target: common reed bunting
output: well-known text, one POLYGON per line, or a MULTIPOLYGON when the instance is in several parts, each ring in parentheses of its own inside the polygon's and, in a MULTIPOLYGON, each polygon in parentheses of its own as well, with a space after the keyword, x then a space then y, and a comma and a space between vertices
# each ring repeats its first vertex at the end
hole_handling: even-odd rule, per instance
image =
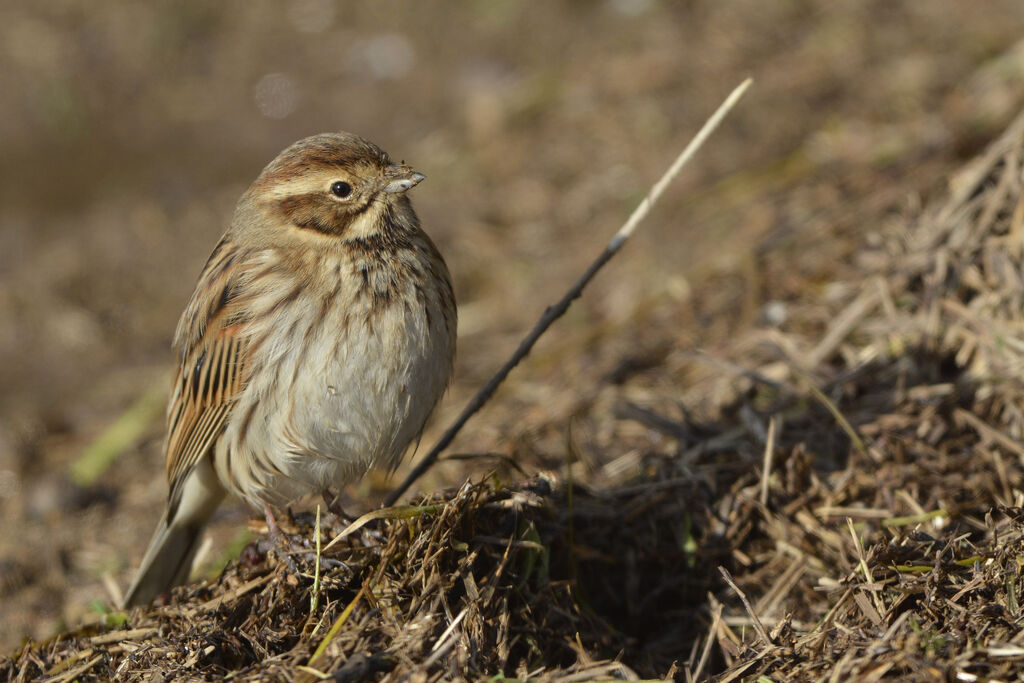
POLYGON ((423 231, 406 193, 425 177, 408 166, 394 163, 378 146, 349 133, 321 134, 295 143, 271 162, 241 197, 228 230, 213 251, 176 329, 175 344, 179 366, 169 406, 166 463, 169 491, 166 508, 124 604, 141 605, 187 579, 204 525, 228 492, 267 512, 309 493, 327 494, 363 476, 372 466, 394 467, 418 435, 449 382, 455 349, 456 306, 446 264, 430 238, 423 231))

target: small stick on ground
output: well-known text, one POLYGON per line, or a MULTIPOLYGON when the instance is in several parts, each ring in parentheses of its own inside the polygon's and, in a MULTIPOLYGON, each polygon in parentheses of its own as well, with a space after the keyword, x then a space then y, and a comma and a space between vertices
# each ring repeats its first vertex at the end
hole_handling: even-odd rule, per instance
POLYGON ((311 590, 310 616, 312 617, 315 613, 317 608, 320 589, 321 553, 321 508, 318 503, 316 510, 316 516, 314 529, 316 554, 314 580, 311 590))
POLYGON ((615 256, 635 230, 638 225, 649 213, 669 184, 704 143, 753 82, 749 77, 735 89, 704 125, 646 196, 600 254, 558 302, 546 309, 532 330, 522 341, 512 356, 472 399, 427 455, 418 463, 406 478, 385 500, 385 506, 392 506, 417 479, 433 466, 441 452, 448 446, 467 421, 486 403, 515 366, 529 353, 536 342, 555 320, 562 316, 600 269, 615 256))
POLYGON ((769 482, 773 461, 773 457, 775 446, 775 420, 772 416, 769 421, 764 454, 764 461, 760 499, 762 506, 767 506, 769 488, 769 482))
POLYGON ((761 622, 744 592, 739 588, 726 568, 719 566, 719 570, 726 581, 733 590, 740 598, 752 622, 755 629, 766 645, 771 646, 775 645, 761 622))
POLYGON ((721 620, 723 607, 720 602, 714 606, 712 614, 712 620, 700 659, 690 677, 695 681, 699 680, 709 659, 712 646, 716 641, 716 636, 719 624, 721 620))

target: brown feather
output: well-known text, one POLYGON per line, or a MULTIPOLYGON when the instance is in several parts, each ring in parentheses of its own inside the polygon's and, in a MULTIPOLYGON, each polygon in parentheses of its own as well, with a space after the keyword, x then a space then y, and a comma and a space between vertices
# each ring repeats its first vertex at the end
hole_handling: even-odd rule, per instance
POLYGON ((221 432, 236 395, 242 390, 245 373, 245 326, 241 302, 241 281, 247 271, 238 265, 242 258, 237 247, 226 238, 216 247, 200 277, 200 283, 182 317, 176 336, 181 360, 168 413, 168 436, 166 448, 166 467, 169 486, 169 508, 173 511, 180 496, 180 486, 192 468, 209 450, 221 432))

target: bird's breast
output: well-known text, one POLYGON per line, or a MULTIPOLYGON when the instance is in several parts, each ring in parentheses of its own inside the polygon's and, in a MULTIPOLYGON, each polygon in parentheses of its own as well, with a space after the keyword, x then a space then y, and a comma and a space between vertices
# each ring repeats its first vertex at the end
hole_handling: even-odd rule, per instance
MULTIPOLYGON (((355 254, 343 258, 323 259, 313 281, 283 304, 266 293, 262 329, 253 330, 259 337, 253 371, 235 414, 251 413, 246 438, 238 447, 255 455, 252 461, 263 464, 249 478, 266 482, 259 488, 282 493, 276 502, 312 491, 341 487, 375 465, 393 467, 420 432, 448 383, 454 350, 454 307, 446 271, 439 272, 427 259, 416 259, 416 253, 386 258, 377 253, 355 254)), ((295 289, 286 285, 275 289, 291 294, 295 289)))

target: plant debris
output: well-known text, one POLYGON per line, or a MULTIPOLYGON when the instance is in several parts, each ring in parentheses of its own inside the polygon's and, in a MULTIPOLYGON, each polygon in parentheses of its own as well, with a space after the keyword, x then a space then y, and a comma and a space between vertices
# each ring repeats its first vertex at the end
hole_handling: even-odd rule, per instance
POLYGON ((1024 331, 1021 239, 1024 235, 1024 115, 978 159, 953 179, 950 198, 908 224, 883 234, 856 254, 862 278, 834 284, 827 308, 794 305, 790 325, 820 332, 813 334, 770 332, 748 347, 748 375, 740 380, 734 407, 773 416, 782 424, 763 506, 754 502, 761 475, 748 474, 746 494, 731 503, 747 510, 751 534, 734 548, 747 557, 736 587, 758 598, 750 610, 735 598, 718 592, 732 607, 709 631, 726 663, 717 680, 746 680, 763 676, 773 680, 1017 680, 1024 661, 1024 633, 1019 599, 1024 548, 1024 464, 1021 373, 1024 331), (830 417, 837 423, 831 430, 821 424, 830 417))
MULTIPOLYGON (((699 496, 679 495, 695 487, 686 481, 637 487, 629 493, 595 495, 540 477, 516 488, 469 483, 450 495, 422 501, 399 516, 362 527, 317 557, 309 512, 286 524, 291 542, 309 547, 288 552, 287 563, 273 547, 264 555, 256 543, 214 583, 177 588, 166 605, 131 612, 121 628, 88 627, 30 647, 2 665, 9 678, 61 680, 80 678, 107 680, 218 678, 232 674, 234 681, 318 680, 328 672, 334 681, 417 675, 430 678, 475 677, 501 672, 535 680, 585 680, 636 676, 632 668, 615 657, 629 648, 649 667, 669 669, 676 641, 639 643, 636 635, 676 621, 664 608, 698 609, 679 599, 709 589, 710 566, 693 573, 694 557, 672 532, 677 521, 702 509, 699 496), (652 591, 645 590, 622 571, 626 567, 673 577, 652 591), (617 557, 628 542, 625 534, 639 534, 649 551, 643 556, 617 557), (679 502, 649 510, 650 498, 669 493, 679 502), (308 609, 319 562, 318 611, 308 609), (639 522, 628 528, 614 522, 625 511, 639 522), (597 606, 616 612, 602 616, 597 606)), ((346 524, 329 514, 322 527, 324 541, 340 535, 346 524)), ((676 633, 694 639, 691 622, 676 633)))

